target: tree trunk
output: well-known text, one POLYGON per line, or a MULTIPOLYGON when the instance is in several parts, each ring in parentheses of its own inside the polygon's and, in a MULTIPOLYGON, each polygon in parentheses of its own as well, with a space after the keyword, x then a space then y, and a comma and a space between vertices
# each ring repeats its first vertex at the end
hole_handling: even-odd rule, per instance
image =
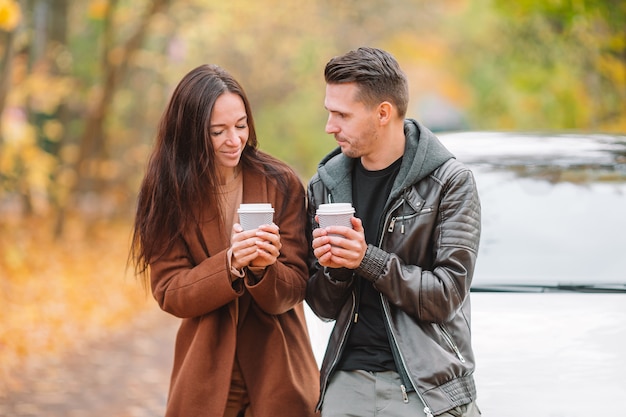
POLYGON ((112 1, 106 20, 105 26, 103 58, 103 70, 104 78, 101 92, 97 101, 88 115, 85 128, 80 140, 80 151, 77 166, 77 172, 80 178, 77 192, 89 190, 95 185, 95 191, 99 191, 98 178, 89 171, 90 167, 106 158, 106 145, 105 122, 113 101, 114 95, 121 81, 128 73, 129 63, 133 56, 139 49, 145 37, 148 25, 152 17, 163 9, 169 4, 170 0, 155 0, 145 12, 136 30, 123 46, 120 60, 116 62, 112 62, 109 55, 113 47, 113 23, 114 11, 117 1, 112 1))
MULTIPOLYGON (((71 191, 69 200, 77 201, 82 193, 94 191, 97 196, 102 190, 105 184, 98 176, 97 166, 107 159, 107 149, 105 123, 115 95, 122 79, 127 75, 129 68, 129 63, 140 48, 147 33, 148 26, 153 16, 165 9, 170 4, 171 0, 156 0, 152 1, 140 20, 136 29, 122 47, 121 58, 115 61, 111 60, 111 51, 114 46, 114 18, 118 0, 111 0, 104 23, 102 60, 103 70, 103 79, 101 89, 96 102, 88 111, 85 127, 79 141, 79 155, 75 164, 75 168, 78 178, 74 187, 71 191)), ((59 217, 57 221, 57 236, 61 235, 63 231, 64 218, 67 205, 59 209, 59 217)))
POLYGON ((14 38, 15 40, 14 32, 4 33, 0 33, 0 37, 5 39, 5 46, 0 64, 0 132, 0 146, 3 142, 2 131, 2 116, 6 103, 6 99, 10 90, 11 73, 13 68, 14 44, 14 38))

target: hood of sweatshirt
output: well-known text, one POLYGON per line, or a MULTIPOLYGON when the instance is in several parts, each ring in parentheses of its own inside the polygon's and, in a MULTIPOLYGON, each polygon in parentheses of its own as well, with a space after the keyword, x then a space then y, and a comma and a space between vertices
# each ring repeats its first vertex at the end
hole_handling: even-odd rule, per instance
MULTIPOLYGON (((418 122, 412 119, 405 119, 404 126, 404 131, 406 139, 405 149, 400 169, 393 186, 389 198, 392 199, 396 197, 407 187, 426 177, 437 168, 454 156, 439 140, 432 132, 418 122)), ((317 170, 319 177, 330 191, 339 195, 351 195, 351 170, 355 160, 342 154, 339 146, 322 159, 317 170)))

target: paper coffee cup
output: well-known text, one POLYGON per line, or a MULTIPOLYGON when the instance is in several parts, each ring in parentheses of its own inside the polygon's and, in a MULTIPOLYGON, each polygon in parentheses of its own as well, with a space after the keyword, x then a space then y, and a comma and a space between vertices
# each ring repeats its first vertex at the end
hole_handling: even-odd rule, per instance
POLYGON ((250 230, 255 229, 264 224, 272 224, 274 211, 270 203, 257 203, 255 204, 240 204, 240 205, 237 211, 239 216, 239 221, 244 230, 250 230))
POLYGON ((350 203, 328 203, 326 204, 320 204, 316 212, 319 222, 320 227, 324 228, 330 226, 343 226, 352 228, 351 219, 355 212, 355 210, 350 203))

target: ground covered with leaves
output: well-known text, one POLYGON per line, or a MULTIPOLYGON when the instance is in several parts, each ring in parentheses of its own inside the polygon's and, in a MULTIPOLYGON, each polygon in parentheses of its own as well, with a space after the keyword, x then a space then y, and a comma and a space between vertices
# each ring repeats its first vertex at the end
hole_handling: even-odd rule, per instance
POLYGON ((49 359, 97 339, 129 322, 138 314, 154 307, 155 303, 127 264, 131 227, 128 222, 105 222, 87 227, 79 221, 68 222, 62 239, 54 239, 50 223, 47 219, 32 218, 28 219, 0 219, 0 339, 0 391, 30 362, 49 359))

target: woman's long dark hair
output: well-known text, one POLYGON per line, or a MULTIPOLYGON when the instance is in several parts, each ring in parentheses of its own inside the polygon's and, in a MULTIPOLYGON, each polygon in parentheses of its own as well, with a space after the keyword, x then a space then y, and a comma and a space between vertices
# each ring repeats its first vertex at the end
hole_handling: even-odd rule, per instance
POLYGON ((149 265, 166 251, 185 229, 200 221, 198 215, 208 206, 218 204, 215 191, 219 184, 214 149, 209 133, 210 117, 217 98, 227 92, 238 94, 242 99, 246 110, 249 129, 249 137, 241 157, 240 164, 261 173, 265 172, 268 178, 275 181, 281 191, 287 193, 287 185, 283 175, 285 166, 272 157, 258 150, 257 138, 249 102, 241 85, 225 70, 215 65, 201 65, 186 74, 175 89, 168 105, 161 118, 154 148, 139 192, 130 255, 135 267, 135 272, 146 277, 149 265))

